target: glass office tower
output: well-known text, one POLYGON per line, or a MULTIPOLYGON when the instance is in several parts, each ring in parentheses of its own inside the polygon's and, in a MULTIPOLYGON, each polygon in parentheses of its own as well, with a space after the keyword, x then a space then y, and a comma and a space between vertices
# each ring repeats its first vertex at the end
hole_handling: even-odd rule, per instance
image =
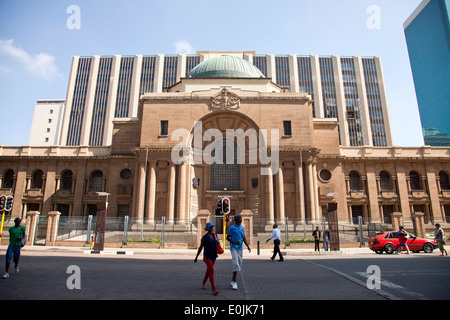
POLYGON ((404 28, 417 97, 425 144, 433 146, 450 146, 450 27, 449 20, 450 0, 424 0, 404 24, 404 28))

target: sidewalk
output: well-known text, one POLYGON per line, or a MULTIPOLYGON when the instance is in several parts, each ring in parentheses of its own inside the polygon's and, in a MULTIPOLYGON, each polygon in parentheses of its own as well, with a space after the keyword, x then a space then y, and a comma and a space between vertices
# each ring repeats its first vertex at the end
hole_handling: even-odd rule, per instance
MULTIPOLYGON (((22 254, 30 253, 43 254, 47 253, 76 254, 103 255, 119 255, 158 256, 162 258, 165 256, 175 256, 183 259, 194 258, 198 249, 186 249, 142 248, 104 248, 103 252, 98 252, 91 250, 87 247, 73 247, 51 246, 38 246, 26 246, 22 248, 22 254)), ((343 248, 339 251, 324 251, 316 252, 312 249, 291 249, 287 248, 281 250, 282 254, 287 257, 308 256, 322 257, 346 255, 373 254, 373 252, 367 247, 361 248, 343 248)), ((253 248, 250 254, 248 250, 244 250, 244 256, 247 258, 262 259, 266 259, 272 255, 274 249, 259 249, 259 256, 257 248, 253 248)), ((6 245, 0 245, 0 254, 6 251, 7 247, 6 245)), ((222 257, 230 257, 229 250, 228 247, 222 257)))

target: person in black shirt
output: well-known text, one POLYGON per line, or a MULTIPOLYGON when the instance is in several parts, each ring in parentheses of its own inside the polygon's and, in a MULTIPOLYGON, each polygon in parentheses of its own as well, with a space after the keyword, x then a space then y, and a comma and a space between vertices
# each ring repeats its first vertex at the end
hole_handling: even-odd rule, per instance
POLYGON ((319 227, 316 227, 316 231, 315 229, 312 234, 314 238, 315 244, 315 251, 319 251, 320 253, 320 247, 319 245, 321 236, 321 232, 319 231, 319 227))

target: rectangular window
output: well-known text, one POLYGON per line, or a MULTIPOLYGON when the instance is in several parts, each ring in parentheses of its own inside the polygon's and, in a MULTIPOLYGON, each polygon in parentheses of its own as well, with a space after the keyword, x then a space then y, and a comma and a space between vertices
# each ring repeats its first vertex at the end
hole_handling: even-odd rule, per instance
POLYGON ((168 121, 164 120, 161 121, 160 134, 162 136, 167 136, 168 134, 168 121))
POLYGON ((292 135, 291 126, 291 121, 283 121, 284 132, 284 136, 290 136, 292 135))
POLYGON ((117 216, 119 217, 123 217, 131 215, 130 214, 130 205, 126 204, 127 205, 123 205, 119 204, 118 207, 118 212, 117 216))

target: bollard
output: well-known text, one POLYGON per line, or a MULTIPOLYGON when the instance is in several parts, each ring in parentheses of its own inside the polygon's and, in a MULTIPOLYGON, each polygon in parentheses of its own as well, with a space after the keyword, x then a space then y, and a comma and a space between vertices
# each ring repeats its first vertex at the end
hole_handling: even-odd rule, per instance
POLYGON ((260 242, 258 239, 257 244, 257 255, 260 255, 260 242))

